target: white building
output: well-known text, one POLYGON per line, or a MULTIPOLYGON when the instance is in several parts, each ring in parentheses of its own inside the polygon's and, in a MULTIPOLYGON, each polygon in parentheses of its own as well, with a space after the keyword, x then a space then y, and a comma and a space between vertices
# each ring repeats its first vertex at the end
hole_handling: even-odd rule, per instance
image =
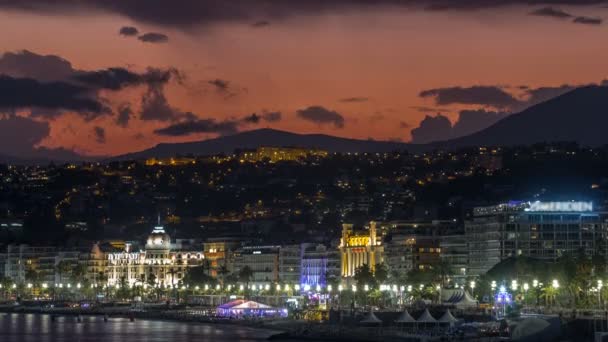
POLYGON ((171 243, 171 239, 162 226, 156 226, 146 241, 145 250, 133 251, 128 243, 122 252, 107 254, 107 277, 109 285, 118 285, 122 283, 131 285, 146 284, 164 287, 180 284, 184 277, 188 268, 202 265, 204 258, 202 250, 181 250, 171 243))

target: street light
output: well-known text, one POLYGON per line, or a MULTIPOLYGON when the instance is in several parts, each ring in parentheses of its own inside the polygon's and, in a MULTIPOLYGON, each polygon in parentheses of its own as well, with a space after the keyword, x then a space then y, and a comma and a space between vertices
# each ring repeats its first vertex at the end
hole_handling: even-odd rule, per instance
POLYGON ((557 279, 553 279, 552 282, 552 287, 556 289, 560 288, 559 287, 559 283, 557 279))
POLYGON ((533 287, 536 288, 538 287, 539 283, 537 279, 534 279, 533 282, 533 287))

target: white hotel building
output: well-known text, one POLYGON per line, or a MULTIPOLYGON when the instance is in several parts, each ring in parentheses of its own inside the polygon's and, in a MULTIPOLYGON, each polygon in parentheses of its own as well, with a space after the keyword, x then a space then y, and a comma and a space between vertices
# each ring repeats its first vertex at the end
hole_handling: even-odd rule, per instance
POLYGON ((172 243, 169 236, 162 226, 156 226, 148 238, 144 250, 133 251, 128 243, 123 252, 107 254, 107 269, 108 285, 114 286, 123 282, 130 285, 147 284, 152 282, 161 287, 165 286, 178 285, 185 275, 188 268, 202 265, 204 261, 202 246, 200 250, 182 250, 172 243))

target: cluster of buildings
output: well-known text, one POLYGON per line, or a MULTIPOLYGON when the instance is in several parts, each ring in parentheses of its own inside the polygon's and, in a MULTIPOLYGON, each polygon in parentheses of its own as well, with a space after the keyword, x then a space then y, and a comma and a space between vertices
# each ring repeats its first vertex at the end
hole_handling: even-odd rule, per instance
POLYGON ((305 286, 325 286, 331 279, 345 283, 352 281, 358 267, 367 264, 372 271, 381 264, 385 265, 390 277, 399 277, 413 270, 430 271, 442 261, 452 268, 451 282, 462 285, 467 278, 482 275, 503 260, 517 255, 552 261, 567 253, 579 253, 608 255, 608 212, 595 209, 592 202, 511 202, 473 208, 462 222, 454 220, 370 222, 361 227, 343 223, 341 235, 328 244, 304 241, 296 243, 265 245, 233 237, 216 237, 205 240, 172 239, 160 224, 153 229, 144 243, 121 241, 98 243, 88 250, 62 250, 56 247, 38 247, 23 245, 10 245, 0 253, 0 275, 19 283, 37 281, 57 284, 72 275, 76 269, 83 269, 84 275, 90 283, 169 286, 180 284, 191 267, 202 267, 209 276, 224 279, 247 267, 252 271, 250 282, 256 284, 297 284, 305 286))

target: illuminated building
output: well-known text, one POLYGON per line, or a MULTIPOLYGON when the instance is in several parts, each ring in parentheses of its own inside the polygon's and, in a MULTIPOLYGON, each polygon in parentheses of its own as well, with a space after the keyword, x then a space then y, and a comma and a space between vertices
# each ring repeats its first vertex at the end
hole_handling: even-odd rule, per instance
POLYGON ((414 269, 423 270, 431 269, 444 257, 444 252, 441 245, 443 237, 454 233, 458 227, 457 223, 451 220, 433 220, 431 221, 394 221, 385 223, 381 227, 388 230, 384 245, 384 261, 390 272, 394 272, 403 275, 414 269))
POLYGON ((279 258, 281 246, 246 246, 236 250, 235 265, 235 271, 238 275, 238 272, 247 266, 252 271, 253 275, 251 281, 253 283, 262 283, 267 284, 279 281, 279 258))
POLYGON ((325 287, 327 284, 328 278, 340 278, 340 256, 339 251, 334 248, 328 248, 324 245, 320 244, 303 244, 302 247, 301 270, 300 283, 302 285, 308 285, 312 288, 314 288, 318 285, 325 287))
POLYGON ((223 267, 228 273, 232 273, 234 262, 234 251, 240 246, 240 241, 236 239, 226 238, 218 238, 214 239, 208 239, 203 245, 204 254, 212 277, 225 276, 222 272, 223 267))
POLYGON ((239 158, 242 162, 255 162, 268 161, 272 163, 283 161, 296 161, 312 157, 326 157, 329 153, 326 151, 317 149, 309 148, 285 147, 260 147, 252 151, 244 151, 240 153, 239 158))
POLYGON ((146 166, 155 166, 159 165, 172 166, 182 166, 187 165, 196 164, 196 158, 180 157, 172 157, 163 159, 159 158, 151 158, 146 160, 145 163, 146 166))
POLYGON ((171 243, 171 239, 162 226, 156 226, 146 241, 145 250, 131 251, 131 244, 126 244, 123 252, 107 253, 107 276, 109 285, 119 285, 123 283, 131 285, 138 285, 152 283, 158 286, 177 285, 184 277, 188 268, 202 265, 204 258, 202 250, 181 250, 171 243))
POLYGON ((486 207, 478 207, 473 209, 473 217, 465 222, 465 237, 468 243, 469 259, 469 270, 471 275, 477 275, 482 274, 504 259, 515 256, 525 256, 548 261, 554 261, 566 253, 577 253, 583 250, 588 256, 598 252, 607 255, 608 212, 594 211, 592 202, 540 202, 512 202, 486 207))
POLYGON ((344 278, 350 278, 355 275, 356 269, 364 265, 368 265, 373 272, 376 265, 383 262, 383 247, 380 241, 377 240, 376 231, 376 223, 372 221, 369 225, 369 229, 366 233, 360 232, 354 232, 352 224, 343 224, 342 236, 339 248, 341 256, 341 276, 344 278))
POLYGON ((280 281, 287 283, 297 284, 300 279, 301 269, 302 249, 300 244, 293 245, 285 245, 280 248, 279 255, 279 277, 280 281))
POLYGON ((24 283, 32 280, 27 277, 31 270, 36 274, 37 281, 50 283, 61 282, 63 277, 57 267, 62 262, 68 264, 72 268, 79 264, 80 260, 80 252, 76 250, 59 250, 55 247, 42 247, 22 244, 20 245, 7 245, 6 254, 2 255, 4 263, 0 265, 3 269, 4 276, 9 278, 16 283, 24 283))

